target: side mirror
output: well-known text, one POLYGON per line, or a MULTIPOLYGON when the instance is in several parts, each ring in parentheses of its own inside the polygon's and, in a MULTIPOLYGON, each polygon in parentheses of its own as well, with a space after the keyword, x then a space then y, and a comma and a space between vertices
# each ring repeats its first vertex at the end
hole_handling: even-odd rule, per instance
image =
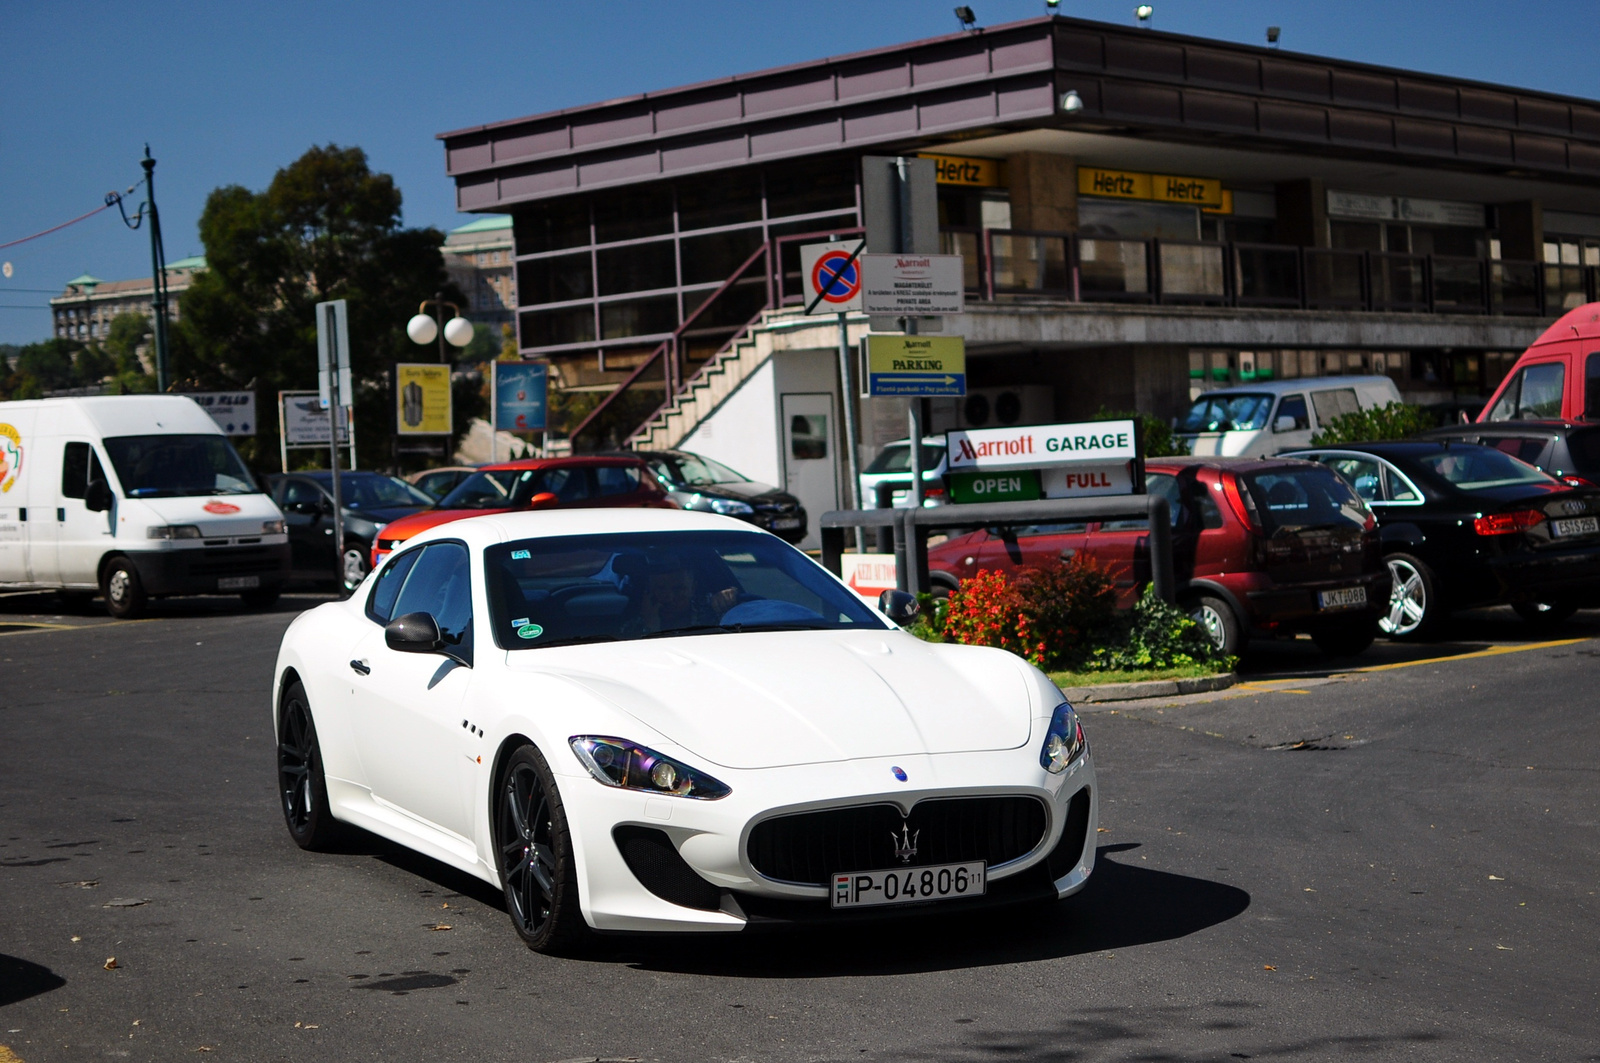
POLYGON ((530 509, 535 509, 549 507, 559 502, 559 497, 555 493, 549 492, 539 492, 532 497, 528 504, 530 509))
POLYGON ((331 498, 322 497, 317 508, 322 514, 331 515, 334 511, 334 504, 331 498))
POLYGON ((320 512, 320 508, 316 503, 304 501, 297 501, 289 503, 283 507, 287 511, 302 515, 310 516, 320 512))
POLYGON ((1287 432, 1296 430, 1298 423, 1296 418, 1291 415, 1284 415, 1277 418, 1274 423, 1273 427, 1275 432, 1287 432))
POLYGON ((114 501, 114 496, 106 480, 93 480, 86 486, 85 503, 87 509, 94 512, 104 512, 110 510, 114 501))
POLYGON ((906 626, 913 622, 921 611, 916 597, 908 592, 895 589, 885 591, 879 596, 878 607, 880 612, 899 626, 906 626))
POLYGON ((421 653, 434 653, 442 649, 444 645, 440 629, 434 617, 427 612, 415 612, 395 618, 385 628, 385 639, 387 647, 398 652, 421 653))

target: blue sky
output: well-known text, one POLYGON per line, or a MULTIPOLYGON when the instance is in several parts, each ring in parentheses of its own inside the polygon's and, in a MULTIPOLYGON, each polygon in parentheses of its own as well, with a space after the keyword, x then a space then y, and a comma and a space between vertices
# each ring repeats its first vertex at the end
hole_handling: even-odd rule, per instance
MULTIPOLYGON (((262 189, 276 171, 314 144, 332 142, 366 148, 373 167, 394 174, 404 194, 406 224, 451 227, 470 219, 455 213, 436 132, 950 32, 957 27, 947 0, 686 0, 670 3, 521 0, 517 2, 228 2, 61 3, 3 0, 0 20, 0 244, 36 232, 99 206, 106 191, 135 183, 145 141, 158 160, 157 187, 169 260, 202 251, 195 226, 208 192, 227 183, 262 189)), ((1566 42, 1593 29, 1580 3, 1414 0, 1410 3, 1156 0, 1153 25, 1160 29, 1250 43, 1262 42, 1267 24, 1282 26, 1285 49, 1600 98, 1600 66, 1566 42)), ((0 343, 28 342, 49 335, 47 298, 84 270, 106 280, 149 276, 146 233, 127 231, 113 209, 58 234, 0 252, 14 270, 0 285, 0 343)), ((1061 14, 1131 24, 1133 0, 1061 0, 1061 14)), ((979 22, 990 25, 1042 14, 1044 0, 974 0, 979 22)))

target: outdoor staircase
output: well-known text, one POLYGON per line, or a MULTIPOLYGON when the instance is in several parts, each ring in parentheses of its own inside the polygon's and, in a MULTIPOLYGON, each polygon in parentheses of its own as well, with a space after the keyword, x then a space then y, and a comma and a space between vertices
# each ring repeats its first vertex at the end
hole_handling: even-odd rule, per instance
POLYGON ((634 450, 654 450, 673 449, 710 415, 772 356, 771 336, 765 327, 773 314, 768 312, 762 315, 762 321, 743 335, 729 348, 707 362, 681 391, 628 439, 627 447, 634 450))

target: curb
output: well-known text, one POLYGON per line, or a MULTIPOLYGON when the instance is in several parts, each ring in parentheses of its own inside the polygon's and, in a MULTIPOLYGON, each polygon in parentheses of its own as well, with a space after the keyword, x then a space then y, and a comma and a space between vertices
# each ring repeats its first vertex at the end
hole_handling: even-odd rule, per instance
POLYGON ((1069 702, 1075 705, 1165 697, 1222 690, 1234 686, 1239 679, 1234 672, 1202 677, 1123 683, 1112 683, 1090 686, 1065 688, 1063 692, 1069 702))

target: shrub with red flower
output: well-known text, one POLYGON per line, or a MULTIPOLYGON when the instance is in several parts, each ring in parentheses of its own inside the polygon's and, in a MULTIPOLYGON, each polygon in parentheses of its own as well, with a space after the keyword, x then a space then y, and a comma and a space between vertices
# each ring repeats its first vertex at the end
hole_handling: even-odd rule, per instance
POLYGON ((1116 588, 1107 570, 1087 554, 1079 553, 1066 563, 1021 571, 1013 581, 1000 571, 982 570, 974 577, 963 581, 949 599, 942 629, 943 638, 967 644, 993 646, 1014 652, 1042 668, 1057 669, 1071 666, 1089 658, 1095 644, 1104 643, 1113 626, 1116 588))

